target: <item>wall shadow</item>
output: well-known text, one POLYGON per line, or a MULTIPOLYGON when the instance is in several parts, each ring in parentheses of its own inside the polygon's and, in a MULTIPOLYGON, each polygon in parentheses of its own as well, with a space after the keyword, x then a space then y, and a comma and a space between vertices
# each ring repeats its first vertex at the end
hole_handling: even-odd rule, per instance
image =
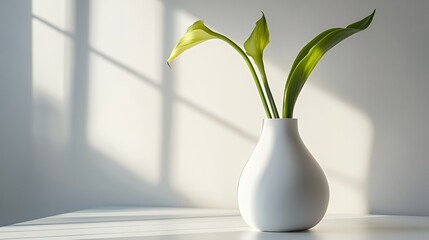
POLYGON ((34 182, 36 177, 33 171, 37 165, 32 158, 31 144, 32 128, 32 93, 31 36, 32 32, 31 25, 31 0, 18 1, 8 0, 0 2, 0 119, 0 226, 23 220, 29 217, 35 217, 33 211, 36 191, 34 182))

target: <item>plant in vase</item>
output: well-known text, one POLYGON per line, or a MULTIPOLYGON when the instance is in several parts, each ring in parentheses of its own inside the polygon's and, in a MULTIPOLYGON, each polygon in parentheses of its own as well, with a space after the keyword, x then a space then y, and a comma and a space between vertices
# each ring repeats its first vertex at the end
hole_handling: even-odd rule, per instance
POLYGON ((218 39, 224 41, 232 47, 241 55, 250 71, 262 103, 267 119, 264 119, 262 132, 258 142, 240 177, 238 188, 238 204, 243 219, 251 226, 262 231, 295 231, 308 229, 316 225, 323 217, 326 211, 329 199, 329 187, 323 171, 303 143, 299 135, 297 124, 297 119, 293 118, 294 107, 301 90, 316 65, 326 52, 340 42, 352 35, 365 29, 370 25, 375 13, 375 9, 372 14, 344 28, 333 28, 322 32, 304 46, 293 63, 285 84, 281 119, 270 89, 264 65, 263 56, 264 49, 269 43, 269 31, 264 14, 257 22, 251 34, 244 44, 244 50, 229 38, 206 27, 202 20, 197 21, 189 27, 172 52, 167 62, 168 64, 180 54, 198 44, 211 39, 218 39), (259 77, 256 71, 254 65, 258 69, 259 77))

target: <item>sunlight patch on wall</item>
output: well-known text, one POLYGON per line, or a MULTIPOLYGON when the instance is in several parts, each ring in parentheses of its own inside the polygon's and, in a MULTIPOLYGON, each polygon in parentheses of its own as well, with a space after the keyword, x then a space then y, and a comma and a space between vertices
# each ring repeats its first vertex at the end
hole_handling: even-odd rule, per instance
POLYGON ((365 213, 368 211, 367 206, 367 191, 366 187, 367 171, 371 155, 373 140, 373 126, 371 121, 365 113, 358 109, 322 90, 309 82, 305 87, 302 92, 297 103, 295 117, 299 119, 299 129, 302 137, 308 148, 319 162, 326 174, 330 185, 331 197, 329 205, 328 212, 333 213, 365 213))
POLYGON ((88 141, 91 146, 110 157, 119 164, 143 179, 152 183, 157 182, 159 175, 160 146, 156 144, 160 142, 160 128, 161 121, 160 117, 161 101, 160 92, 136 77, 124 71, 102 58, 94 54, 90 54, 90 61, 91 71, 90 75, 88 117, 88 141))
POLYGON ((54 0, 56 1, 48 0, 32 0, 32 11, 33 15, 42 18, 46 21, 56 26, 61 30, 66 31, 70 29, 68 18, 71 14, 70 13, 72 12, 70 8, 71 6, 71 0, 54 0))
POLYGON ((158 84, 161 83, 162 69, 166 61, 162 59, 161 51, 163 47, 162 30, 163 32, 163 6, 162 2, 155 0, 135 1, 137 0, 123 0, 119 1, 93 0, 91 4, 90 20, 91 26, 91 33, 90 46, 105 54, 110 56, 129 68, 133 69, 138 73, 151 79, 158 84))
MULTIPOLYGON (((54 104, 64 103, 67 98, 68 90, 68 83, 65 78, 65 54, 68 38, 67 36, 53 29, 37 19, 33 18, 33 22, 32 26, 33 32, 33 42, 32 46, 33 50, 33 93, 35 97, 41 95, 52 100, 54 104)), ((33 2, 33 16, 44 20, 50 24, 66 31, 67 27, 66 12, 66 1, 43 1, 37 0, 33 2)))
POLYGON ((70 28, 67 11, 68 1, 64 0, 54 1, 34 0, 32 4, 33 17, 32 24, 32 84, 33 106, 33 128, 37 144, 38 143, 52 144, 50 150, 47 148, 42 151, 37 151, 41 154, 47 154, 55 149, 53 145, 58 146, 66 143, 68 136, 68 122, 70 79, 65 75, 69 70, 67 58, 71 39, 60 31, 66 31, 70 28), (59 31, 52 28, 51 26, 55 26, 59 31))
POLYGON ((160 62, 162 55, 162 4, 158 1, 130 1, 91 1, 90 21, 91 25, 90 50, 89 102, 88 111, 88 141, 90 145, 139 177, 150 183, 157 183, 160 174, 161 110, 162 97, 160 91, 161 73, 160 62))

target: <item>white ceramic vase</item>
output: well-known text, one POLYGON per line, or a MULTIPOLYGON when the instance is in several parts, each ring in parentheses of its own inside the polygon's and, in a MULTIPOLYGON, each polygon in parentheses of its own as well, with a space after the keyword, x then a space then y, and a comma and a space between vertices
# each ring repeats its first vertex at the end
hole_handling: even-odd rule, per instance
POLYGON ((329 186, 324 172, 303 143, 298 131, 297 119, 284 118, 286 119, 264 119, 262 133, 253 153, 244 168, 240 177, 238 188, 238 202, 240 211, 243 218, 248 225, 261 231, 297 231, 309 229, 317 224, 323 217, 327 209, 329 198, 329 186))

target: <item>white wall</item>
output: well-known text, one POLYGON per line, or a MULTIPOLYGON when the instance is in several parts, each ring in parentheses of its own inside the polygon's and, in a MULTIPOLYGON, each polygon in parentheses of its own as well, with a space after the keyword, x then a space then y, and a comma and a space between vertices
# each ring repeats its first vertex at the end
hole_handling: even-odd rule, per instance
POLYGON ((1 43, 1 110, 2 116, 0 142, 0 212, 11 210, 8 214, 0 216, 0 224, 82 208, 111 204, 156 205, 235 208, 238 176, 257 141, 264 113, 251 77, 242 60, 230 47, 218 41, 210 41, 184 54, 175 61, 171 71, 165 63, 170 51, 189 25, 201 18, 212 28, 227 35, 240 44, 246 40, 262 10, 266 15, 271 34, 271 42, 265 53, 269 81, 278 106, 281 106, 282 91, 289 68, 300 48, 314 36, 327 28, 344 26, 367 15, 376 7, 377 13, 371 27, 338 45, 322 59, 310 78, 297 103, 296 114, 304 141, 325 170, 331 186, 331 200, 328 212, 334 213, 372 213, 429 215, 429 168, 427 146, 429 135, 427 103, 429 82, 426 72, 429 60, 427 41, 429 37, 428 17, 429 3, 424 1, 288 1, 169 1, 147 0, 107 1, 33 0, 30 12, 30 1, 0 1, 0 10, 14 8, 24 16, 2 14, 0 37, 11 39, 1 43), (15 209, 30 209, 22 216, 15 209), (16 46, 16 38, 22 41, 23 47, 16 46), (23 50, 14 55, 13 47, 23 50), (18 72, 16 62, 23 63, 18 72))

